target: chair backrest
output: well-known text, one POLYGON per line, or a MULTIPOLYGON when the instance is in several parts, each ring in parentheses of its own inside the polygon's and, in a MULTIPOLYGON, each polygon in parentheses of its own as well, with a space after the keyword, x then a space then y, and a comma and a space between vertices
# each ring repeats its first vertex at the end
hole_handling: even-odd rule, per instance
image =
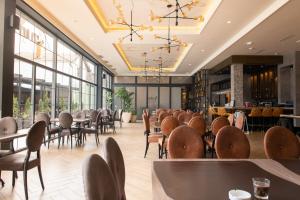
POLYGON ((162 111, 164 112, 160 112, 158 119, 160 123, 164 120, 164 118, 170 115, 169 113, 162 111))
POLYGON ((18 128, 17 125, 16 120, 12 117, 5 117, 0 119, 0 133, 3 134, 17 133, 18 128))
POLYGON ((173 115, 173 117, 177 119, 179 114, 182 112, 177 110, 175 111, 174 111, 172 115, 173 115))
POLYGON ((42 112, 38 113, 35 117, 35 121, 37 122, 38 121, 45 121, 47 128, 49 126, 50 122, 50 118, 48 114, 49 113, 42 112))
POLYGON ((249 115, 249 116, 254 117, 261 117, 262 113, 260 108, 258 107, 254 107, 250 109, 252 110, 251 111, 249 115))
POLYGON ((179 123, 184 123, 185 121, 186 112, 180 112, 178 116, 177 117, 178 122, 179 120, 179 123))
POLYGON ((124 109, 121 109, 119 115, 119 119, 122 120, 123 110, 124 109))
POLYGON ((150 133, 150 125, 149 114, 148 116, 147 112, 144 112, 142 116, 143 120, 144 128, 145 128, 145 132, 150 133))
POLYGON ((113 113, 112 117, 112 121, 115 121, 117 116, 117 111, 116 109, 113 113))
POLYGON ((267 131, 264 138, 264 146, 265 154, 267 158, 276 159, 298 159, 300 155, 300 146, 299 141, 293 132, 286 128, 278 126, 276 126, 267 130, 267 131))
POLYGON ((203 114, 202 116, 203 112, 202 114, 200 112, 196 112, 192 114, 192 117, 197 117, 195 116, 203 117, 203 114))
POLYGON ((226 113, 226 108, 224 107, 219 107, 217 111, 217 114, 220 116, 225 116, 227 112, 226 113))
POLYGON ((217 135, 218 131, 223 127, 225 126, 229 126, 230 124, 227 118, 225 117, 216 117, 218 118, 214 119, 211 125, 211 130, 214 135, 217 135))
POLYGON ((71 114, 67 112, 61 112, 59 115, 59 126, 60 126, 65 129, 70 128, 71 128, 71 126, 73 122, 73 118, 71 114))
POLYGON ((244 113, 242 112, 237 112, 235 120, 235 127, 236 127, 241 130, 244 130, 245 119, 246 117, 244 113))
POLYGON ((197 117, 194 117, 189 121, 188 126, 195 129, 197 132, 198 136, 203 136, 205 134, 206 126, 205 120, 201 117, 199 116, 195 116, 197 117))
POLYGON ((226 126, 222 128, 221 128, 218 133, 216 137, 215 144, 216 153, 218 158, 229 158, 236 159, 249 158, 250 154, 250 145, 248 139, 241 129, 236 128, 238 127, 230 126, 226 126))
POLYGON ((273 116, 273 112, 272 108, 268 108, 267 107, 263 108, 262 112, 262 116, 265 117, 272 117, 273 116))
POLYGON ((274 107, 273 110, 273 117, 280 117, 280 114, 283 114, 283 108, 279 107, 274 107))
POLYGON ((171 116, 168 116, 162 121, 161 126, 161 130, 162 134, 166 135, 164 136, 169 136, 174 129, 179 126, 179 124, 178 120, 171 116))
POLYGON ((232 126, 234 125, 234 114, 229 114, 229 116, 227 118, 229 122, 229 125, 232 126))
MULTIPOLYGON (((94 111, 91 111, 90 115, 91 119, 92 122, 96 122, 98 114, 98 113, 96 110, 92 110, 94 111)), ((99 114, 100 113, 102 112, 99 112, 99 114)))
POLYGON ((85 196, 87 200, 119 200, 115 181, 114 180, 112 173, 107 164, 100 156, 96 154, 91 154, 93 155, 88 156, 84 161, 82 169, 83 177, 83 181, 85 196))
POLYGON ((196 130, 190 127, 186 126, 183 125, 178 127, 173 130, 169 137, 168 144, 168 150, 170 158, 202 158, 204 154, 204 147, 202 139, 198 134, 196 130))
POLYGON ((118 144, 117 143, 112 137, 108 137, 104 142, 103 149, 103 157, 104 159, 107 163, 112 172, 114 179, 116 183, 117 190, 119 197, 120 200, 126 200, 125 189, 125 168, 123 156, 118 144))
POLYGON ((98 128, 102 121, 101 122, 102 118, 102 114, 100 111, 97 115, 96 119, 95 123, 96 121, 96 127, 94 128, 98 129, 98 128))
POLYGON ((26 140, 26 144, 28 151, 33 152, 40 150, 40 147, 43 141, 44 136, 45 132, 46 125, 45 121, 38 121, 32 125, 28 132, 28 134, 26 140))
POLYGON ((189 111, 190 112, 186 112, 184 119, 184 122, 189 122, 192 118, 193 112, 189 111))

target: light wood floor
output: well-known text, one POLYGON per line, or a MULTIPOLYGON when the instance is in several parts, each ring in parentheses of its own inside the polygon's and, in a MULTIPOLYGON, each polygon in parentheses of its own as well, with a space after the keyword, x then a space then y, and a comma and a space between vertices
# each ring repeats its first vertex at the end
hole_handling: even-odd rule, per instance
MULTIPOLYGON (((84 146, 80 147, 76 147, 72 149, 66 145, 58 150, 56 143, 51 144, 49 150, 43 146, 41 155, 42 159, 42 169, 45 187, 43 192, 38 177, 37 169, 29 170, 28 177, 29 199, 58 200, 80 200, 84 199, 84 194, 82 180, 82 162, 86 156, 94 153, 101 154, 101 145, 97 147, 95 143, 94 137, 90 136, 84 146)), ((123 129, 117 129, 117 134, 112 135, 111 133, 100 136, 100 142, 103 142, 106 137, 110 136, 114 137, 120 146, 124 156, 126 171, 126 194, 128 200, 148 200, 152 199, 151 176, 151 171, 152 161, 157 159, 157 145, 150 145, 149 151, 146 159, 143 158, 145 143, 145 138, 143 134, 143 126, 141 122, 134 124, 123 124, 123 129)), ((0 189, 0 200, 15 200, 24 199, 23 176, 21 172, 18 173, 19 176, 13 189, 11 185, 11 172, 2 172, 2 179, 6 182, 5 187, 0 189)), ((263 133, 256 133, 249 136, 251 147, 251 158, 264 158, 263 147, 263 133)))

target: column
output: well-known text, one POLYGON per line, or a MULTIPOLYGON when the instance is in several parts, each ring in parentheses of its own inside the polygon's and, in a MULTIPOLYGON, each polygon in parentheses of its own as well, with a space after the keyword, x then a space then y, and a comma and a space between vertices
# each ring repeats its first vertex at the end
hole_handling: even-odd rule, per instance
MULTIPOLYGON (((297 51, 296 53, 295 51, 294 69, 294 75, 293 79, 294 83, 293 91, 294 95, 293 94, 294 100, 293 98, 294 108, 294 114, 299 116, 300 114, 300 79, 300 51, 297 51)), ((296 120, 295 118, 294 122, 294 126, 296 127, 300 127, 300 120, 298 119, 296 120)))
POLYGON ((231 100, 234 100, 235 104, 233 104, 237 107, 242 107, 244 103, 244 97, 243 84, 244 86, 243 79, 243 64, 232 64, 231 67, 231 100))
POLYGON ((16 4, 16 0, 1 0, 0 3, 0 113, 1 117, 8 116, 12 116, 13 112, 13 90, 14 68, 14 35, 15 31, 9 22, 13 22, 10 17, 15 15, 16 4))

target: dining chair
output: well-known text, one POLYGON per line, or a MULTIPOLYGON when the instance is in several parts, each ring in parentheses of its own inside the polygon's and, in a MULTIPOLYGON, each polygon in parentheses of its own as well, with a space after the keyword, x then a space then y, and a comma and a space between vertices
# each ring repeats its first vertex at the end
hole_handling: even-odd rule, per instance
POLYGON ((218 107, 217 112, 218 116, 228 117, 229 113, 228 114, 225 107, 218 107))
POLYGON ((211 134, 210 134, 204 138, 206 144, 211 152, 211 157, 213 158, 215 150, 215 140, 216 136, 221 128, 225 126, 229 126, 230 125, 228 119, 225 117, 216 117, 211 124, 211 134))
POLYGON ((224 158, 239 159, 245 159, 249 158, 250 154, 250 144, 248 139, 241 129, 238 128, 233 126, 225 126, 219 130, 215 140, 215 148, 218 159, 219 158, 226 159, 224 158))
POLYGON ((168 116, 162 121, 161 126, 161 132, 163 135, 163 137, 161 138, 159 138, 159 148, 160 152, 159 154, 159 158, 162 158, 165 153, 166 159, 167 157, 167 150, 168 138, 171 133, 175 128, 179 126, 179 124, 178 120, 171 116, 168 116))
POLYGON ((271 122, 275 125, 279 124, 280 115, 283 114, 283 108, 279 107, 275 107, 274 106, 273 111, 272 115, 273 117, 272 121, 274 122, 271 122))
POLYGON ((100 111, 97 115, 96 120, 94 125, 90 127, 87 127, 81 128, 80 133, 80 137, 79 135, 80 140, 83 140, 86 133, 87 134, 94 134, 95 136, 96 145, 98 146, 100 144, 99 137, 99 127, 100 129, 101 134, 102 132, 102 122, 101 113, 100 111))
MULTIPOLYGON (((3 171, 23 171, 23 175, 25 195, 26 200, 28 199, 27 176, 27 171, 35 167, 37 167, 42 188, 44 191, 44 185, 42 177, 41 164, 40 149, 41 145, 43 142, 44 132, 45 134, 46 123, 43 121, 39 121, 35 123, 34 123, 30 129, 29 128, 28 134, 26 140, 27 153, 25 155, 18 153, 14 154, 1 158, 0 159, 0 170, 3 171), (36 151, 36 156, 32 157, 32 153, 35 153, 36 151)), ((14 187, 15 181, 15 176, 13 176, 13 180, 12 182, 14 187)))
POLYGON ((77 135, 77 140, 78 138, 78 132, 79 132, 78 128, 74 127, 72 127, 73 119, 72 115, 70 113, 66 112, 61 112, 59 115, 59 126, 61 129, 60 133, 58 137, 58 149, 60 146, 61 139, 63 140, 62 143, 64 143, 64 137, 67 136, 69 140, 69 136, 70 137, 71 145, 71 149, 73 145, 73 134, 76 140, 76 133, 77 135))
POLYGON ((90 118, 89 127, 91 127, 96 124, 96 120, 99 112, 95 110, 92 110, 90 113, 90 118))
POLYGON ((272 159, 298 159, 300 155, 300 146, 299 141, 295 134, 287 128, 279 126, 275 126, 267 130, 267 131, 264 137, 264 149, 266 157, 272 159))
POLYGON ((236 125, 234 126, 243 131, 244 131, 245 121, 246 123, 246 117, 244 113, 242 112, 236 112, 236 116, 234 125, 236 125))
POLYGON ((177 117, 178 122, 182 125, 184 125, 184 123, 186 118, 185 115, 186 117, 186 112, 181 112, 177 117))
POLYGON ((82 171, 83 177, 83 183, 85 195, 86 200, 119 200, 118 198, 118 194, 116 184, 114 180, 113 175, 109 167, 105 161, 102 157, 96 154, 92 154, 85 159, 83 163, 82 171))
POLYGON ((211 115, 212 120, 214 120, 218 115, 218 114, 215 109, 214 107, 210 106, 209 106, 208 110, 208 114, 211 115))
MULTIPOLYGON (((146 143, 144 157, 145 159, 148 151, 149 145, 150 144, 158 144, 159 140, 159 138, 161 138, 163 137, 161 133, 160 132, 156 133, 151 133, 150 128, 150 117, 148 112, 144 111, 143 110, 143 115, 142 115, 144 127, 144 134, 146 138, 146 143)), ((160 153, 160 146, 158 145, 159 150, 157 151, 160 153)), ((160 158, 160 154, 159 155, 160 158)))
POLYGON ((262 111, 263 126, 263 130, 264 132, 267 127, 267 129, 271 127, 273 123, 272 122, 273 116, 273 112, 272 108, 268 107, 264 107, 262 111))
MULTIPOLYGON (((12 117, 5 117, 0 119, 0 134, 13 134, 17 133, 18 128, 17 125, 16 120, 12 117)), ((11 141, 5 142, 1 142, 0 145, 0 158, 6 156, 13 154, 15 150, 14 149, 14 144, 12 139, 11 141)), ((0 182, 2 186, 2 188, 5 184, 3 180, 1 178, 1 170, 0 172, 0 182)), ((14 179, 14 176, 18 176, 16 172, 13 172, 12 175, 14 179)))
POLYGON ((205 121, 202 117, 198 116, 193 117, 190 121, 189 120, 188 126, 195 129, 197 132, 198 136, 202 138, 204 136, 206 129, 206 125, 205 121))
POLYGON ((120 128, 122 128, 122 121, 123 109, 119 109, 118 111, 118 115, 115 120, 116 121, 118 121, 120 125, 120 128))
POLYGON ((125 168, 124 161, 122 153, 118 144, 112 137, 108 137, 104 142, 103 147, 103 157, 106 162, 111 170, 115 181, 119 200, 126 200, 125 189, 125 168))
POLYGON ((253 131, 255 126, 257 127, 261 127, 262 125, 260 121, 261 121, 262 113, 260 108, 258 107, 255 107, 251 108, 250 114, 247 116, 251 118, 251 131, 253 131))
POLYGON ((188 113, 187 111, 184 117, 184 122, 187 123, 192 119, 194 113, 190 111, 188 113))
POLYGON ((172 115, 173 115, 173 117, 177 119, 179 114, 182 112, 178 110, 177 110, 175 111, 174 111, 172 115))
POLYGON ((196 112, 192 114, 192 118, 195 117, 203 117, 203 113, 201 114, 200 112, 196 112))
POLYGON ((104 119, 102 123, 104 128, 104 132, 106 132, 105 130, 107 129, 108 131, 108 128, 112 128, 114 134, 115 133, 116 133, 115 125, 115 121, 117 113, 117 111, 116 109, 113 113, 114 114, 110 117, 105 119, 105 121, 104 119))
POLYGON ((168 116, 170 116, 170 114, 164 111, 161 111, 158 117, 159 124, 160 122, 161 124, 165 117, 166 118, 168 116))
POLYGON ((234 125, 234 114, 230 113, 232 114, 229 114, 229 116, 227 118, 231 127, 232 126, 234 125))
POLYGON ((204 147, 202 139, 194 128, 189 127, 184 125, 183 125, 174 129, 171 133, 168 140, 168 153, 170 157, 174 159, 179 158, 190 158, 188 159, 197 158, 202 158, 204 154, 204 147))
MULTIPOLYGON (((49 144, 51 140, 57 139, 61 130, 61 128, 59 127, 51 127, 50 118, 48 114, 49 113, 42 112, 38 113, 35 117, 35 121, 37 122, 38 121, 44 121, 46 124, 46 131, 48 138, 48 142, 47 140, 48 146, 48 150, 49 148, 49 144), (54 135, 58 134, 57 135, 57 136, 54 135), (53 138, 50 137, 54 136, 53 137, 53 138)), ((44 137, 44 144, 46 143, 45 138, 45 134, 44 137)))

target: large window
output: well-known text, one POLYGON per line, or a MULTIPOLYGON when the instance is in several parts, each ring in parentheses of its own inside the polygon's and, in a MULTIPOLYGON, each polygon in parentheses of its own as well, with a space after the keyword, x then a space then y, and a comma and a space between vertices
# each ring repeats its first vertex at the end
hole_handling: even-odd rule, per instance
POLYGON ((105 71, 103 71, 102 74, 102 106, 103 108, 107 108, 112 109, 112 76, 110 74, 105 71))
MULTIPOLYGON (((97 65, 93 62, 63 41, 56 37, 40 25, 31 19, 25 14, 17 9, 17 14, 20 18, 20 29, 15 31, 15 53, 16 57, 14 71, 14 96, 13 111, 14 117, 18 120, 19 128, 28 127, 33 123, 34 114, 41 112, 46 112, 53 117, 58 116, 60 112, 65 111, 76 112, 83 109, 96 109, 97 83, 97 65), (32 87, 35 81, 35 88, 32 87)), ((107 87, 111 92, 111 76, 106 76, 109 77, 107 87)))

